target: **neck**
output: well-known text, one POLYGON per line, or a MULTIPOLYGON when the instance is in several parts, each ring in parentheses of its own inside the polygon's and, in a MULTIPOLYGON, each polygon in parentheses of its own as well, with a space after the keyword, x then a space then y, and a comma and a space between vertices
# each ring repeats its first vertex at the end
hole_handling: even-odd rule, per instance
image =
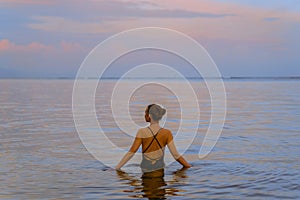
POLYGON ((159 125, 159 122, 155 121, 151 122, 150 121, 150 125, 159 125))

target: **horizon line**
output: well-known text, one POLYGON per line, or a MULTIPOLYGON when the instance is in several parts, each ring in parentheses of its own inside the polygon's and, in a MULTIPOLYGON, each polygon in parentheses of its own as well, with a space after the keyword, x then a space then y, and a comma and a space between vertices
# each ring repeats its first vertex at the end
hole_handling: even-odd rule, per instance
MULTIPOLYGON (((226 80, 245 79, 300 79, 300 76, 232 76, 228 77, 183 77, 186 79, 202 80, 207 79, 221 79, 226 80)), ((88 80, 92 80, 96 79, 103 80, 117 80, 121 78, 122 77, 103 77, 99 78, 95 77, 68 77, 60 76, 62 77, 57 76, 59 77, 0 77, 0 79, 53 79, 53 80, 57 79, 64 80, 62 79, 71 80, 79 79, 88 80)), ((166 80, 171 79, 169 80, 174 80, 183 79, 180 77, 124 77, 121 79, 131 80, 150 79, 162 79, 166 80)))

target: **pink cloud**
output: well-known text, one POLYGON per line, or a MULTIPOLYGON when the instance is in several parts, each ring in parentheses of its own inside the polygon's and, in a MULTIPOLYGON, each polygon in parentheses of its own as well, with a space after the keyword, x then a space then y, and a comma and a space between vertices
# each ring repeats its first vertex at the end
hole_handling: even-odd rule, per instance
MULTIPOLYGON (((48 32, 53 32, 76 33, 83 34, 116 33, 128 29, 146 26, 159 26, 178 30, 196 38, 220 39, 241 40, 264 42, 278 41, 282 36, 284 31, 289 29, 288 23, 300 19, 300 14, 291 13, 280 10, 268 10, 264 8, 247 6, 238 4, 219 2, 208 0, 190 0, 186 1, 178 0, 166 0, 162 1, 158 0, 145 1, 148 10, 165 11, 163 10, 174 11, 183 11, 186 13, 192 12, 197 13, 206 13, 218 16, 224 14, 232 14, 225 17, 206 18, 206 17, 163 17, 143 17, 128 15, 121 6, 125 3, 136 3, 132 0, 126 0, 119 8, 116 0, 108 9, 112 9, 110 13, 113 17, 118 7, 120 14, 125 14, 117 20, 101 16, 97 19, 89 21, 83 21, 79 19, 72 19, 67 17, 47 16, 32 16, 33 21, 26 25, 32 29, 48 32), (271 23, 263 19, 271 17, 281 19, 271 23)), ((82 2, 75 0, 73 5, 80 6, 82 12, 102 12, 103 8, 108 2, 103 1, 89 0, 89 7, 82 6, 82 2)), ((141 9, 145 9, 141 3, 141 9)))
POLYGON ((19 51, 29 51, 33 52, 38 51, 50 51, 54 50, 54 47, 49 45, 45 45, 37 42, 33 42, 29 44, 25 45, 18 45, 12 42, 7 39, 4 39, 0 40, 0 52, 5 52, 10 51, 8 52, 19 51))
POLYGON ((2 51, 13 48, 14 46, 14 44, 10 43, 10 41, 6 39, 2 39, 4 40, 0 40, 0 51, 2 51))
POLYGON ((47 53, 56 51, 69 52, 81 51, 84 50, 84 47, 83 47, 78 43, 62 41, 58 46, 47 45, 37 42, 32 42, 28 44, 24 45, 19 45, 12 42, 7 39, 4 39, 0 40, 0 52, 18 52, 22 51, 26 52, 47 53))

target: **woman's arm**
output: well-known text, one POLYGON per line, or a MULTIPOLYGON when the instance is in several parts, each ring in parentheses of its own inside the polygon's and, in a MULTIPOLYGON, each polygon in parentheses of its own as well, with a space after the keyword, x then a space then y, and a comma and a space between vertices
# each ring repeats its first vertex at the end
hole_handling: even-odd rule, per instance
POLYGON ((135 136, 135 139, 130 149, 124 156, 121 160, 116 167, 116 170, 120 170, 122 166, 124 166, 134 155, 139 148, 142 142, 142 139, 138 131, 136 138, 135 136))
POLYGON ((175 160, 179 162, 183 167, 190 168, 191 166, 178 152, 174 143, 172 134, 171 132, 168 136, 168 138, 167 145, 171 153, 175 160))

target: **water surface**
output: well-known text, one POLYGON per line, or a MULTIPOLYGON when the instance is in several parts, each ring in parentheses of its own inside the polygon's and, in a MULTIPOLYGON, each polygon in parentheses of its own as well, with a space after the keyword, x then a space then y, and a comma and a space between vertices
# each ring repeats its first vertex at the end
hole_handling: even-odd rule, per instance
MULTIPOLYGON (((125 173, 118 173, 107 168, 97 160, 85 149, 75 129, 72 113, 72 96, 73 80, 16 80, 2 79, 0 83, 0 137, 1 141, 0 150, 0 199, 144 199, 155 197, 170 199, 300 199, 300 150, 299 146, 300 140, 300 81, 281 81, 277 80, 267 81, 248 80, 226 81, 227 101, 227 117, 221 137, 212 152, 206 158, 199 160, 197 156, 202 140, 207 128, 210 115, 210 106, 209 95, 203 81, 192 81, 198 97, 201 110, 200 124, 197 137, 184 155, 190 160, 194 167, 187 170, 181 170, 178 163, 173 163, 165 169, 165 177, 151 182, 141 179, 141 173, 138 169, 138 162, 132 162, 124 169, 125 173)), ((176 135, 180 114, 178 101, 171 91, 156 85, 148 85, 136 91, 129 102, 131 115, 136 124, 144 126, 143 117, 144 108, 149 102, 158 101, 168 108, 168 117, 164 126, 170 128, 176 135)), ((125 135, 117 128, 110 110, 110 93, 115 81, 106 81, 97 89, 96 98, 96 105, 98 120, 111 140, 122 148, 128 148, 133 138, 125 135)), ((187 140, 183 139, 175 142, 185 144, 187 140)))

